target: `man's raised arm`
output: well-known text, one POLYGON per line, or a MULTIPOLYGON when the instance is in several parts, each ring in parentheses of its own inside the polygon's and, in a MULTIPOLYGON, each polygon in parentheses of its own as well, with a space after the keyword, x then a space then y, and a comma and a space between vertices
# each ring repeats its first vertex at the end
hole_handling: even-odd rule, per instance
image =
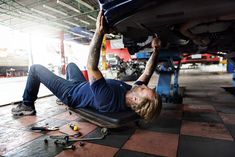
POLYGON ((146 67, 143 73, 138 79, 137 81, 141 81, 145 84, 147 85, 152 75, 157 64, 157 61, 159 52, 161 45, 161 40, 156 37, 154 37, 152 41, 151 45, 153 49, 153 51, 146 65, 146 67))
POLYGON ((88 59, 87 62, 87 67, 89 80, 90 84, 91 84, 97 80, 98 80, 104 77, 103 76, 98 67, 100 55, 101 46, 102 44, 103 38, 105 34, 105 27, 104 29, 105 24, 104 17, 102 11, 100 11, 98 16, 97 19, 96 26, 96 30, 91 42, 90 46, 88 59))

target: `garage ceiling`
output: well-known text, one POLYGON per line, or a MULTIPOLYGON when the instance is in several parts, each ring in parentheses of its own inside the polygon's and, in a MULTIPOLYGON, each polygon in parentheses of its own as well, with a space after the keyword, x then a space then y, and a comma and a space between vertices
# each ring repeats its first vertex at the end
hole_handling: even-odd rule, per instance
POLYGON ((11 28, 17 30, 28 33, 34 33, 32 32, 42 33, 46 36, 51 37, 59 37, 60 32, 64 30, 65 40, 75 40, 86 43, 91 39, 93 32, 95 28, 96 18, 98 14, 99 9, 99 5, 97 0, 0 0, 0 24, 11 28))

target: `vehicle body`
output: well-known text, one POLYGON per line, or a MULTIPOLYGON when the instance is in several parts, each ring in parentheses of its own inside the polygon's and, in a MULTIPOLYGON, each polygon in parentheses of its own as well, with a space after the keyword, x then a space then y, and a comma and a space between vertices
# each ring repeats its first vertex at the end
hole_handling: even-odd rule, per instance
POLYGON ((128 48, 130 55, 138 52, 150 43, 152 35, 156 33, 162 41, 162 49, 165 49, 189 54, 200 53, 208 53, 217 54, 218 51, 229 53, 235 51, 235 46, 234 42, 235 36, 235 1, 229 0, 219 1, 221 0, 208 0, 202 1, 190 0, 171 0, 167 1, 161 0, 99 0, 100 4, 102 7, 107 23, 115 30, 123 35, 124 46, 128 48))

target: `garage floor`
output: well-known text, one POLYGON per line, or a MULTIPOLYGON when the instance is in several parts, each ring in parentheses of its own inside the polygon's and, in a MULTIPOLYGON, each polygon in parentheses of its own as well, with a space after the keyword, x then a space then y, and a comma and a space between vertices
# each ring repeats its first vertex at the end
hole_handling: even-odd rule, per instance
MULTIPOLYGON (((80 119, 79 116, 66 110, 66 106, 56 104, 54 96, 39 99, 36 104, 37 116, 19 117, 13 117, 10 113, 12 106, 5 106, 0 108, 0 113, 1 117, 0 124, 0 155, 12 157, 15 156, 34 157, 38 156, 47 157, 55 156, 60 157, 70 157, 74 156, 91 157, 99 157, 103 156, 108 157, 125 157, 129 156, 140 157, 150 157, 154 156, 177 157, 235 157, 235 97, 222 87, 232 87, 232 82, 231 75, 227 74, 215 74, 217 73, 204 74, 188 73, 180 76, 181 85, 186 87, 184 103, 180 105, 164 104, 164 108, 159 118, 148 125, 144 125, 141 129, 132 124, 128 127, 117 129, 111 129, 105 139, 87 142, 86 141, 84 146, 80 146, 78 142, 74 144, 78 147, 75 151, 69 150, 63 150, 63 145, 55 145, 53 140, 48 138, 51 135, 58 135, 63 133, 70 134, 76 133, 69 128, 69 123, 77 124, 82 132, 83 136, 97 136, 101 133, 99 128, 80 119), (34 132, 29 129, 33 126, 42 126, 47 124, 50 126, 59 126, 61 131, 41 132, 34 132), (43 143, 46 138, 48 139, 48 143, 43 143)), ((155 75, 151 81, 151 85, 155 84, 155 75)), ((228 88, 230 92, 234 92, 233 88, 228 88)))

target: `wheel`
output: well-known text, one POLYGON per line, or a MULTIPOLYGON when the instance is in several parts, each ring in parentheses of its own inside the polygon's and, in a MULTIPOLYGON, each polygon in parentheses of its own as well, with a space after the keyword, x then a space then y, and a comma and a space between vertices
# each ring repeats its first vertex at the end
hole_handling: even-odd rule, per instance
POLYGON ((101 132, 103 135, 107 135, 108 133, 108 129, 107 128, 103 128, 102 127, 101 132))

